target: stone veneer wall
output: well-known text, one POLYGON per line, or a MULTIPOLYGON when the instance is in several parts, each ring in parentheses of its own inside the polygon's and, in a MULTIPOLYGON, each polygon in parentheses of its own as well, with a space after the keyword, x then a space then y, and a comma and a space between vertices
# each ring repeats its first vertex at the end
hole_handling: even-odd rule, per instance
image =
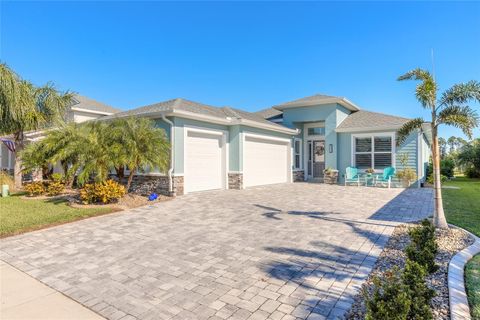
POLYGON ((243 174, 241 173, 228 173, 228 188, 231 189, 242 189, 243 187, 243 174))
POLYGON ((304 180, 304 171, 302 170, 297 170, 292 172, 293 182, 303 182, 304 180))
MULTIPOLYGON (((169 195, 169 180, 168 176, 154 175, 134 175, 131 186, 130 191, 134 193, 144 195, 148 195, 154 192, 160 194, 169 195)), ((176 195, 184 195, 184 181, 183 176, 173 176, 173 189, 176 195)), ((121 183, 126 184, 128 177, 122 179, 121 183)), ((115 175, 111 175, 113 179, 118 180, 115 175)))

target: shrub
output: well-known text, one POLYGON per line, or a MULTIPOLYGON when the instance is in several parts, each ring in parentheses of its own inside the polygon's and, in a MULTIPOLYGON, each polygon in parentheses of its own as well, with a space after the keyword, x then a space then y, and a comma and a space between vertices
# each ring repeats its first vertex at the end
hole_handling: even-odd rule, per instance
POLYGON ((480 178, 480 169, 478 169, 472 166, 470 166, 466 168, 465 172, 465 176, 469 178, 480 178))
POLYGON ((0 186, 3 185, 8 185, 10 190, 13 190, 14 188, 14 181, 12 177, 6 172, 2 170, 0 170, 0 186))
POLYGON ((434 318, 430 307, 430 303, 435 294, 435 291, 429 288, 426 284, 425 279, 427 272, 425 268, 418 263, 407 259, 405 267, 402 276, 402 282, 407 287, 411 303, 408 319, 417 320, 429 320, 434 318))
POLYGON ((373 279, 373 293, 370 295, 367 290, 363 290, 363 295, 366 302, 366 308, 367 310, 365 319, 368 320, 389 319, 394 320, 406 320, 409 313, 411 303, 407 288, 403 283, 401 277, 402 275, 398 267, 395 267, 391 270, 386 272, 384 277, 380 278, 375 276, 373 279))
MULTIPOLYGON (((448 180, 448 177, 444 175, 440 175, 440 180, 442 184, 448 180)), ((429 184, 433 184, 434 183, 433 178, 433 174, 427 177, 427 181, 429 184)))
POLYGON ((426 219, 422 221, 421 226, 413 228, 408 232, 411 238, 411 242, 404 251, 409 259, 418 263, 422 266, 424 266, 429 273, 435 272, 438 268, 435 263, 435 256, 437 252, 438 247, 435 241, 435 228, 429 220, 426 219))
POLYGON ((65 186, 62 182, 53 180, 55 181, 48 182, 46 189, 46 194, 49 196, 55 196, 60 194, 64 191, 65 187, 65 186))
POLYGON ((40 181, 37 181, 26 184, 24 187, 24 189, 28 194, 30 196, 37 196, 45 194, 46 190, 44 183, 40 181))
POLYGON ((91 184, 87 184, 80 190, 80 194, 81 200, 85 203, 105 203, 103 204, 114 202, 121 198, 121 197, 125 195, 126 191, 125 187, 117 182, 112 180, 108 180, 104 182, 95 183, 91 184))
POLYGON ((54 182, 59 182, 63 181, 63 175, 60 173, 53 173, 52 175, 51 173, 50 179, 54 182))
POLYGON ((447 159, 442 159, 440 162, 440 171, 441 175, 443 175, 449 178, 451 178, 454 176, 454 172, 455 164, 454 160, 450 158, 445 158, 447 159))

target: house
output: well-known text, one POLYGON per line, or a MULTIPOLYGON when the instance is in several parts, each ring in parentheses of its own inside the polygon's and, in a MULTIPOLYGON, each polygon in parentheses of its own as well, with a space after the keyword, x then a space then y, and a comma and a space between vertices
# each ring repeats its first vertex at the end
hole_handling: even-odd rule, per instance
MULTIPOLYGON (((79 123, 93 119, 97 119, 101 117, 108 116, 120 111, 120 110, 105 104, 81 95, 76 94, 73 98, 73 103, 68 109, 66 115, 66 120, 79 123)), ((8 150, 8 148, 2 143, 0 143, 0 170, 4 170, 13 172, 14 164, 14 154, 8 150)), ((34 131, 26 133, 27 142, 30 141, 35 141, 43 136, 43 131, 34 131)))
POLYGON ((183 99, 174 99, 115 114, 101 119, 134 116, 142 116, 154 119, 158 127, 163 128, 171 142, 171 168, 165 173, 152 171, 135 175, 134 184, 144 192, 155 191, 159 192, 176 191, 177 195, 192 192, 217 189, 240 189, 255 186, 308 180, 321 181, 325 167, 336 169, 343 173, 348 166, 355 166, 360 169, 374 168, 378 173, 390 165, 400 169, 399 156, 408 152, 408 166, 415 169, 419 178, 417 184, 425 179, 425 170, 429 157, 431 136, 427 128, 411 135, 402 146, 397 147, 395 141, 397 130, 410 119, 363 110, 345 98, 322 95, 315 95, 285 103, 254 113, 247 112, 229 107, 216 107, 183 99))

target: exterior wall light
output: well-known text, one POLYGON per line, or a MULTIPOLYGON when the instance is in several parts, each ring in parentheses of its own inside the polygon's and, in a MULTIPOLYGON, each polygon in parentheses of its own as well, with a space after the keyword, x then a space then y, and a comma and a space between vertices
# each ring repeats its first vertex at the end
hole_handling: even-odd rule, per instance
POLYGON ((329 144, 329 153, 333 153, 333 144, 329 144))

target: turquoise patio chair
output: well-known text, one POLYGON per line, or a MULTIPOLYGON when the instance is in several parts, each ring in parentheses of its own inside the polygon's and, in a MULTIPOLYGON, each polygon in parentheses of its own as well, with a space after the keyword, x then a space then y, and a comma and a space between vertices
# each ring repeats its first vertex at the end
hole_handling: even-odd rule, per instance
POLYGON ((358 187, 359 185, 360 187, 360 176, 358 173, 358 169, 354 167, 348 167, 346 168, 345 179, 345 185, 346 187, 347 183, 356 183, 358 187))
POLYGON ((379 184, 379 183, 383 185, 384 183, 388 185, 388 188, 392 187, 391 186, 391 182, 392 178, 395 174, 395 168, 393 167, 388 167, 383 170, 383 174, 375 176, 375 185, 379 184))

